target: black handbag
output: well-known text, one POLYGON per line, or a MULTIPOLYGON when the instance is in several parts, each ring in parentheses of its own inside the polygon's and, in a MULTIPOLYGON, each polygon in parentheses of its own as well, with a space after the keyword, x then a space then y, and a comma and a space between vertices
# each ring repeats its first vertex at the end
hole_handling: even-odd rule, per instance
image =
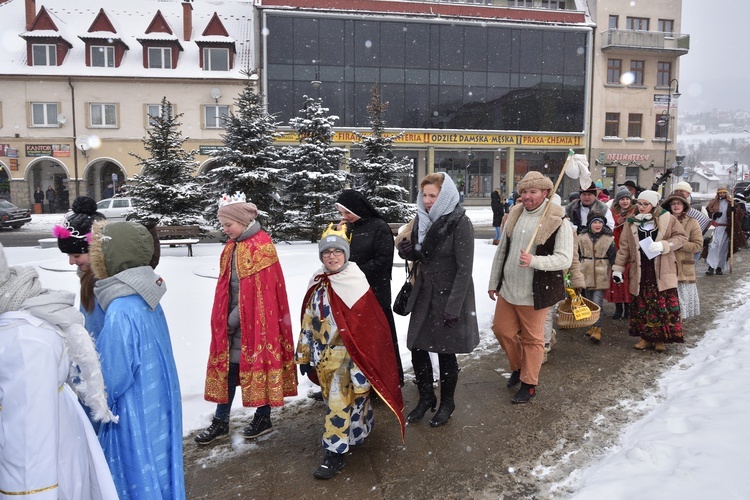
POLYGON ((406 276, 406 281, 398 293, 395 299, 392 310, 395 313, 402 316, 407 316, 411 311, 407 307, 408 301, 413 288, 411 280, 412 273, 409 268, 408 263, 405 262, 406 276))

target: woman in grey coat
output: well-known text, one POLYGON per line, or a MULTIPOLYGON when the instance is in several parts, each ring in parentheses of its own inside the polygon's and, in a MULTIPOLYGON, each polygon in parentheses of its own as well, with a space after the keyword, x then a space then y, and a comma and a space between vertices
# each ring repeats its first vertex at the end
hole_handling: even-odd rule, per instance
POLYGON ((417 202, 418 214, 411 224, 411 229, 398 243, 399 256, 412 262, 416 273, 407 308, 411 314, 406 346, 411 350, 413 365, 420 396, 419 402, 406 418, 408 422, 419 422, 429 409, 435 410, 437 401, 433 388, 433 372, 429 352, 437 352, 440 366, 440 407, 430 422, 432 427, 442 426, 447 422, 455 408, 454 397, 458 374, 457 353, 470 353, 478 344, 479 340, 472 275, 474 247, 474 235, 472 223, 459 203, 459 193, 452 179, 445 172, 426 175, 421 182, 417 202))

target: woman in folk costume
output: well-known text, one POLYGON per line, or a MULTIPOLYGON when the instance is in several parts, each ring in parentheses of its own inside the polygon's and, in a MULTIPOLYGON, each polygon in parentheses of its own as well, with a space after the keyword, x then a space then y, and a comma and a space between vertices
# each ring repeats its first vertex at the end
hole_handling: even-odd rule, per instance
POLYGON ((746 246, 746 239, 741 229, 743 214, 741 210, 735 210, 735 203, 725 187, 717 188, 716 197, 708 203, 706 209, 711 221, 710 225, 715 227, 711 242, 703 252, 702 257, 705 257, 708 268, 705 275, 723 275, 722 269, 726 269, 730 254, 738 251, 746 246), (733 245, 730 250, 730 240, 733 245))
POLYGON ((117 499, 118 495, 107 463, 95 433, 79 402, 78 397, 89 407, 95 420, 105 422, 118 422, 109 409, 100 366, 92 340, 84 328, 82 315, 74 307, 74 293, 42 289, 36 272, 31 267, 9 267, 3 249, 0 244, 0 498, 69 499, 117 499))
POLYGON ((91 266, 97 280, 93 292, 105 313, 104 324, 96 342, 108 395, 109 406, 119 418, 118 424, 101 424, 98 434, 121 500, 130 499, 185 499, 183 462, 181 393, 167 322, 160 303, 167 286, 149 265, 153 252, 153 239, 144 225, 131 222, 113 222, 99 221, 94 224, 89 250, 91 266))
POLYGON ((70 265, 77 265, 77 271, 80 281, 80 309, 85 319, 85 326, 95 341, 102 329, 104 318, 104 312, 96 300, 93 292, 95 279, 90 266, 89 251, 89 244, 93 223, 99 220, 106 220, 105 216, 97 211, 96 203, 92 198, 82 196, 75 198, 72 209, 73 213, 67 216, 61 225, 56 225, 53 229, 53 235, 57 238, 60 251, 68 255, 70 265))
POLYGON ((403 406, 397 362, 389 324, 364 274, 355 263, 349 261, 350 253, 349 240, 344 230, 334 230, 330 224, 318 244, 320 261, 324 264, 311 278, 302 308, 301 330, 296 352, 296 362, 300 364, 300 370, 320 385, 327 408, 322 444, 325 451, 324 459, 314 473, 317 479, 330 479, 344 467, 344 455, 352 446, 361 445, 374 427, 374 418, 370 395, 373 390, 395 415, 401 426, 402 440, 404 431, 403 406))
POLYGON ((687 235, 688 239, 680 249, 676 251, 678 276, 678 290, 681 318, 685 319, 700 315, 700 301, 696 284, 695 256, 703 247, 703 235, 698 220, 687 215, 691 208, 688 200, 680 195, 672 194, 663 202, 662 207, 670 212, 681 224, 687 235))
POLYGON ((633 348, 640 350, 652 347, 659 352, 665 352, 667 343, 680 343, 684 342, 677 289, 678 280, 676 250, 680 249, 688 239, 681 223, 659 205, 659 195, 655 191, 645 190, 638 195, 637 213, 628 219, 620 239, 620 246, 612 269, 614 282, 622 282, 622 274, 629 262, 630 293, 634 296, 629 323, 629 335, 642 338, 633 348), (645 252, 641 245, 645 245, 652 259, 645 252))
POLYGON ((258 209, 254 204, 245 202, 245 195, 223 196, 217 215, 223 230, 230 237, 220 256, 220 268, 211 317, 211 343, 205 383, 205 400, 218 403, 211 425, 194 439, 201 445, 228 436, 230 410, 237 386, 240 386, 243 407, 257 407, 252 421, 243 431, 245 438, 254 439, 272 431, 271 407, 283 407, 285 397, 295 396, 297 392, 297 371, 294 362, 294 347, 285 282, 278 256, 270 236, 263 230, 257 220, 258 209))
MULTIPOLYGON (((615 248, 619 249, 621 234, 628 218, 635 212, 636 208, 630 191, 626 186, 621 186, 616 193, 614 200, 610 209, 615 222, 615 226, 612 232, 614 238, 615 248)), ((605 294, 605 299, 609 302, 615 304, 615 311, 612 317, 614 319, 628 319, 630 315, 631 299, 631 295, 629 289, 629 264, 626 264, 626 268, 623 274, 623 283, 616 283, 610 279, 610 287, 605 294)))
POLYGON ((397 246, 400 257, 413 262, 416 272, 413 289, 406 308, 411 312, 406 346, 412 351, 412 362, 419 392, 419 402, 407 417, 407 421, 414 423, 422 420, 428 409, 434 410, 437 402, 433 387, 433 371, 430 353, 437 352, 440 371, 440 403, 438 411, 430 421, 432 427, 446 425, 455 408, 454 396, 459 371, 456 353, 471 353, 479 341, 473 280, 474 234, 473 226, 459 202, 459 193, 452 179, 445 173, 431 173, 422 179, 417 200, 417 216, 399 236, 397 246))

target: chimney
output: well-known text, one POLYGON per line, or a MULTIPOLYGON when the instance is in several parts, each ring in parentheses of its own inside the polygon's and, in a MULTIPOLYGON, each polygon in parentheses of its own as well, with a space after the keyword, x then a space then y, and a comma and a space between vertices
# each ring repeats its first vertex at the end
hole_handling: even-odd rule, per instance
POLYGON ((25 0, 26 27, 26 31, 30 30, 37 13, 36 10, 35 0, 25 0))
MULTIPOLYGON (((183 12, 183 23, 184 41, 190 41, 192 34, 192 11, 193 9, 191 1, 186 0, 182 2, 183 12)), ((34 1, 32 0, 26 0, 29 1, 34 1)))

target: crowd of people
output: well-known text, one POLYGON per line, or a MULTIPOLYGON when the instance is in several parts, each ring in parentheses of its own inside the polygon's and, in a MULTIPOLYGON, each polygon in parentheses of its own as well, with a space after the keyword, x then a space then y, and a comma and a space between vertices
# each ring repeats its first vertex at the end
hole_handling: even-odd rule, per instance
MULTIPOLYGON (((452 178, 446 173, 430 173, 420 181, 416 215, 394 238, 389 226, 361 191, 343 190, 335 205, 342 219, 323 230, 317 249, 321 267, 312 274, 301 308, 300 329, 295 342, 284 276, 273 241, 257 220, 258 208, 240 195, 223 197, 216 215, 228 239, 219 259, 219 273, 210 320, 210 345, 205 381, 205 400, 217 404, 210 425, 193 438, 202 447, 230 436, 230 409, 238 387, 243 406, 256 408, 251 422, 241 430, 247 440, 273 432, 272 408, 283 406, 286 398, 297 394, 298 372, 320 386, 323 456, 312 476, 325 481, 344 469, 346 454, 363 443, 374 427, 373 400, 379 400, 394 414, 403 440, 406 422, 417 425, 430 411, 429 427, 446 426, 457 406, 458 354, 471 353, 480 342, 473 280, 474 230, 452 178), (409 348, 419 400, 412 408, 403 409, 404 374, 391 304, 391 273, 395 251, 408 267, 412 287, 404 308, 410 316, 405 348, 409 348)), ((134 222, 107 222, 89 196, 75 199, 72 212, 54 231, 58 244, 80 276, 80 309, 73 309, 74 294, 43 289, 33 268, 9 267, 0 246, 0 329, 8 332, 0 338, 0 424, 5 437, 0 446, 0 491, 8 496, 50 491, 68 498, 185 498, 181 396, 167 321, 159 303, 168 286, 156 272, 155 241, 147 228, 134 222)), ((704 212, 691 201, 692 187, 680 181, 663 201, 656 190, 643 190, 631 181, 620 186, 612 200, 603 200, 600 187, 592 183, 563 209, 549 177, 532 170, 518 182, 512 206, 506 205, 499 190, 493 196, 496 253, 489 274, 488 297, 496 302, 492 329, 511 369, 507 388, 519 387, 510 402, 524 405, 537 396, 541 367, 554 343, 555 310, 571 288, 601 307, 605 300, 615 305, 614 319, 627 319, 629 335, 640 338, 633 348, 665 351, 668 344, 684 342, 683 319, 700 314, 695 264, 703 253, 710 276, 722 275, 736 250, 744 246, 743 212, 722 187, 704 212), (710 244, 703 239, 710 226, 714 228, 710 244)), ((601 318, 585 332, 595 344, 602 340, 601 318)))

